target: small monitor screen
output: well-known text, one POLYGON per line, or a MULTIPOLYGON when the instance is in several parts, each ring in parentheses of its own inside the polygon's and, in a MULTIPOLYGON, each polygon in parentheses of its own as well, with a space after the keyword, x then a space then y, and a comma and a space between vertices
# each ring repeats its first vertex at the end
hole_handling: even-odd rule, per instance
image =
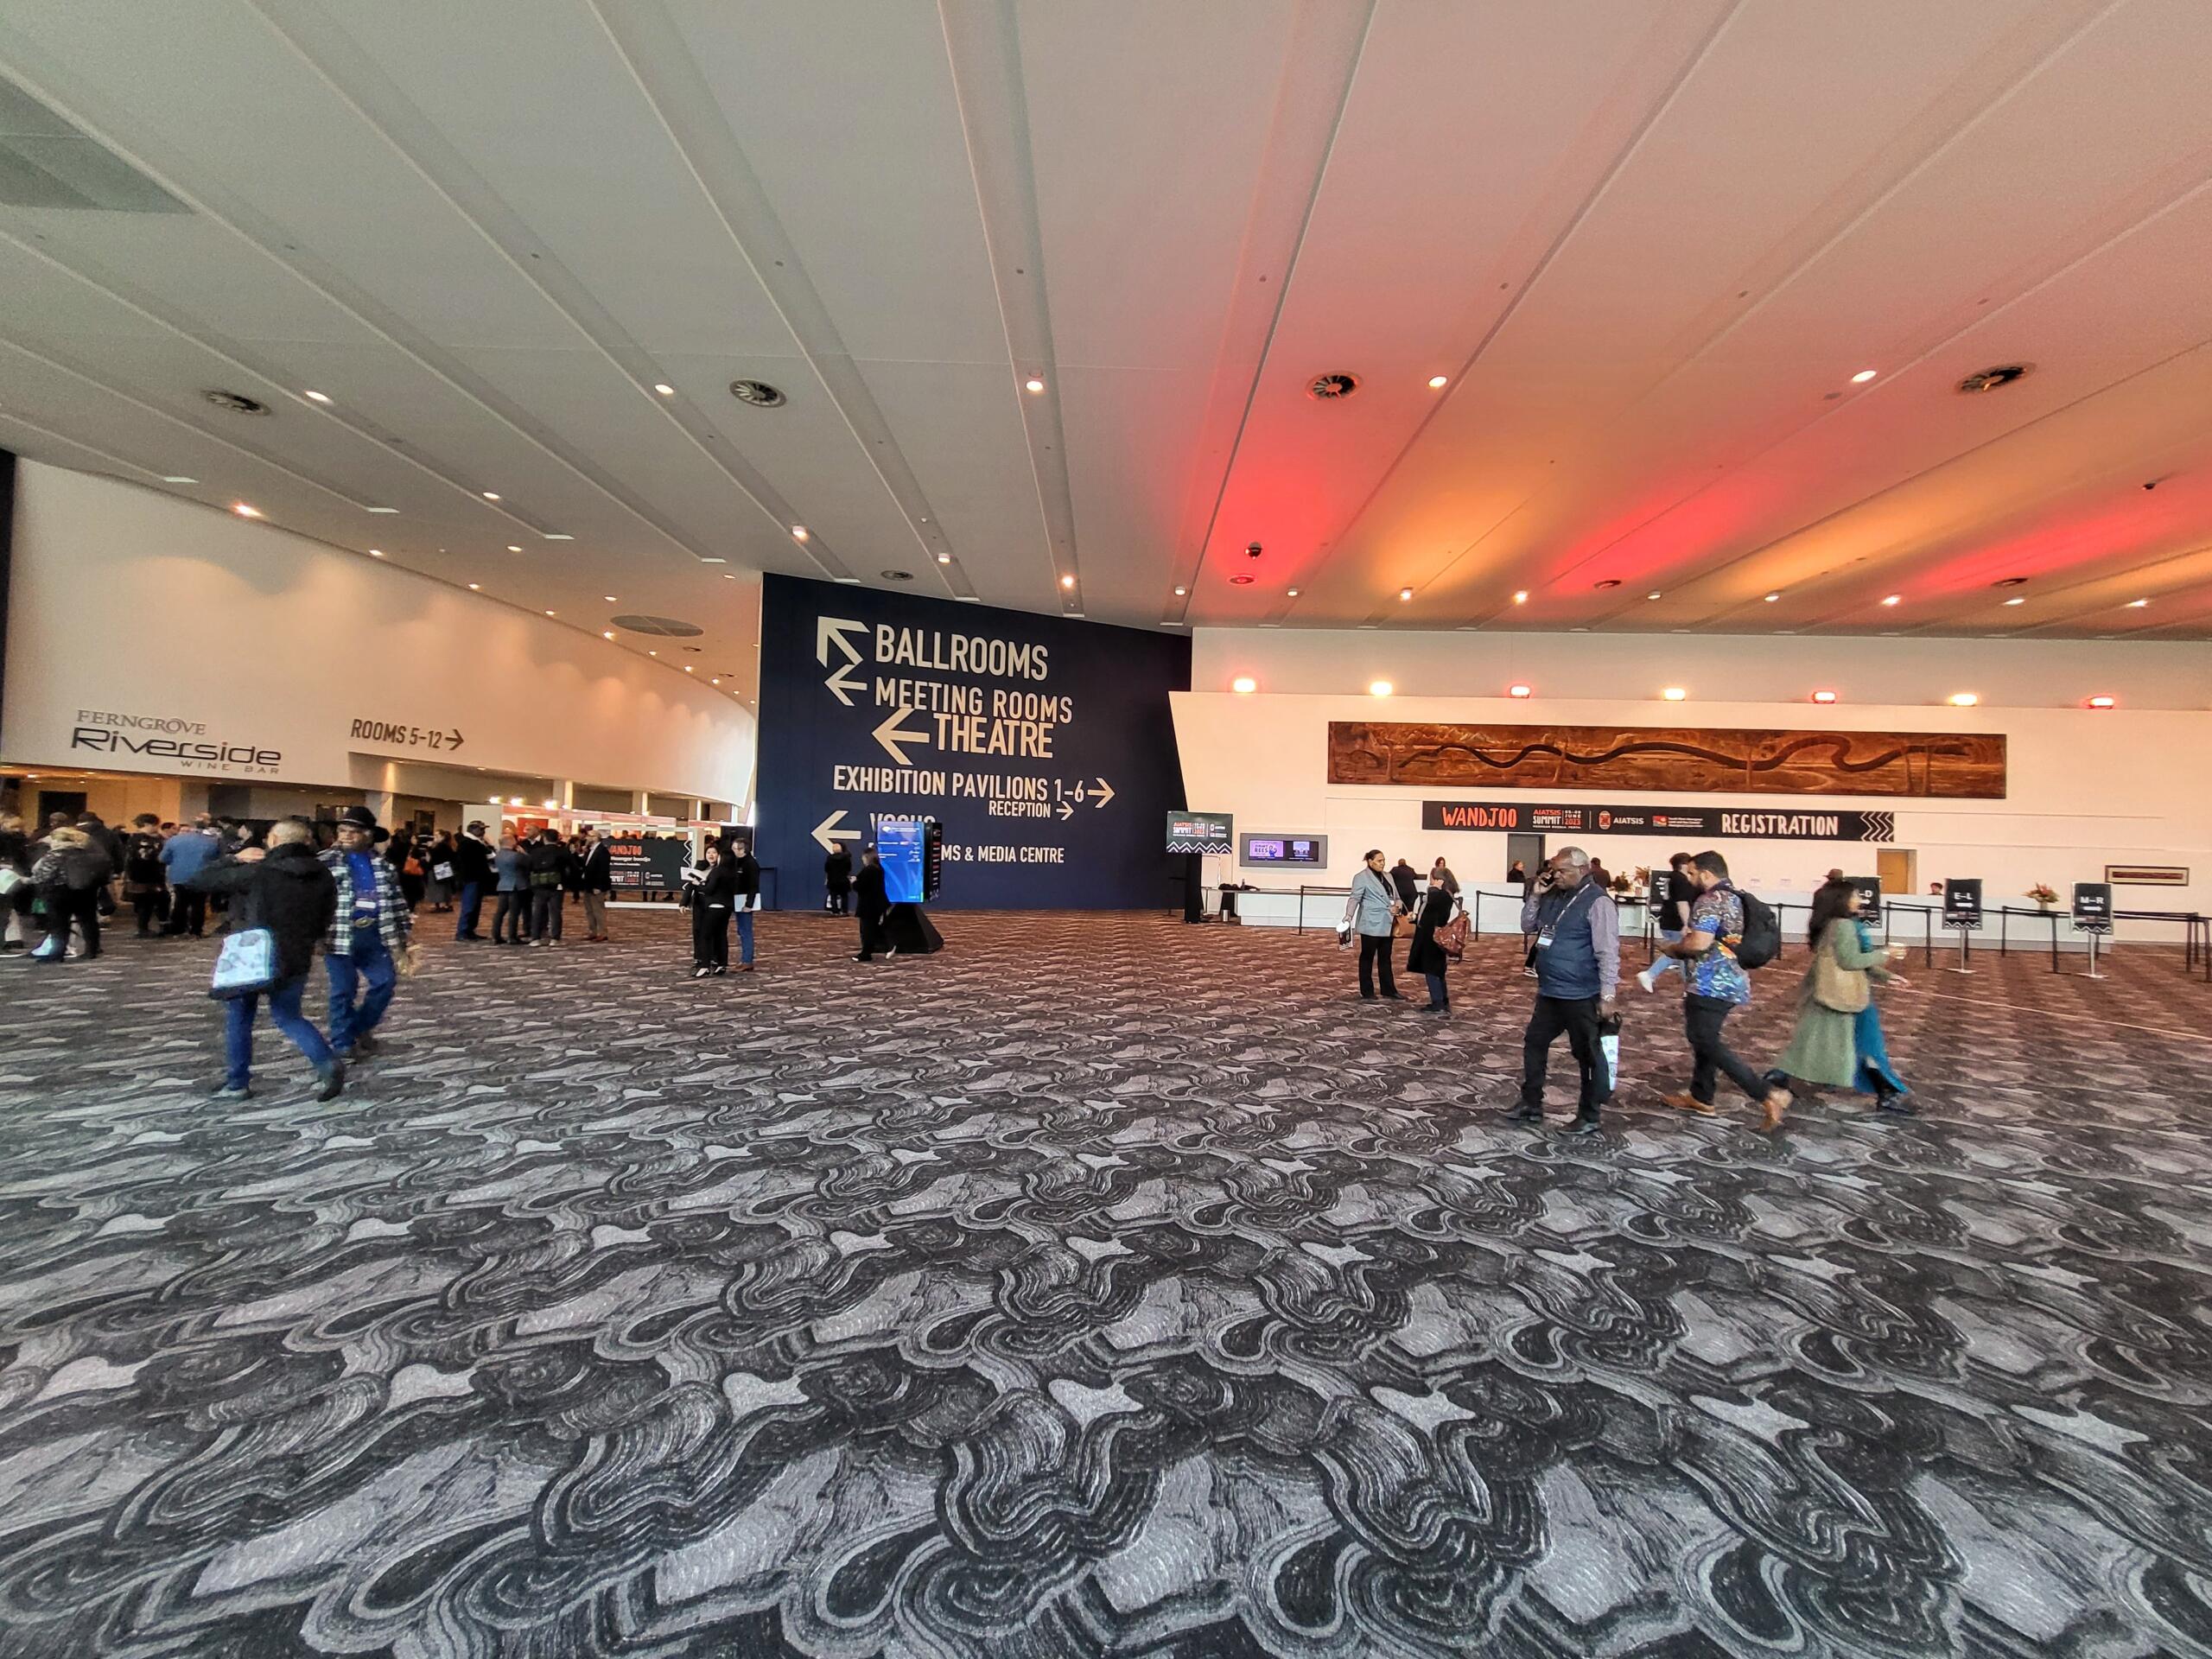
POLYGON ((1326 863, 1326 838, 1322 836, 1296 836, 1262 834, 1246 834, 1241 837, 1240 861, 1246 866, 1281 865, 1319 868, 1326 863))

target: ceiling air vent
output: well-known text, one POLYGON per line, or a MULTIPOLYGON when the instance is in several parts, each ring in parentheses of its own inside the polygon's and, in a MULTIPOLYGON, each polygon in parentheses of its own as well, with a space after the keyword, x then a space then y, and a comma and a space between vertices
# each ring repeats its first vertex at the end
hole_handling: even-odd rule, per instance
POLYGON ((885 569, 879 573, 883 579, 897 582, 912 582, 913 577, 912 573, 904 569, 885 569))
POLYGON ((131 213, 188 213, 188 207, 121 157, 104 147, 22 89, 0 78, 0 207, 131 213))
POLYGON ((1307 388, 1308 395, 1320 401, 1337 401, 1349 397, 1357 391, 1360 382, 1356 375, 1347 372, 1322 374, 1311 381, 1307 388))
POLYGON ((643 614, 626 614, 612 617, 613 626, 627 631, 661 638, 692 638, 701 636, 704 631, 701 626, 681 620, 643 614))
POLYGON ((2015 364, 1993 367, 1969 375, 1958 383, 1957 391, 1963 394, 1984 393, 2011 385, 2026 376, 2031 370, 2031 365, 2015 364))
POLYGON ((253 398, 225 390, 212 389, 203 391, 202 395, 207 401, 219 408, 251 416, 266 416, 270 412, 267 405, 253 398))
POLYGON ((737 379, 729 384, 731 394, 741 404, 758 408, 773 408, 784 405, 786 401, 785 394, 778 388, 766 382, 750 379, 737 379))

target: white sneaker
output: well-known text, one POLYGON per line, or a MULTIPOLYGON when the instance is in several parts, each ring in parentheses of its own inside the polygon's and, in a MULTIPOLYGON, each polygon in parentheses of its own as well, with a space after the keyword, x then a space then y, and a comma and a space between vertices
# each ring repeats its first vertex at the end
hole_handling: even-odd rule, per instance
POLYGON ((1637 982, 1645 993, 1649 994, 1656 992, 1656 963, 1637 973, 1635 976, 1637 982))

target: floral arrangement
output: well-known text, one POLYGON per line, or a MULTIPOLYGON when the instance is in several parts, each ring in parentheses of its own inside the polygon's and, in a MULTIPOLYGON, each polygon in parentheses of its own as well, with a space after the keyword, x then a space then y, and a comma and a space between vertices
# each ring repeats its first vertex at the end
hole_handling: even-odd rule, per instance
POLYGON ((2026 891, 2025 896, 2039 905, 2047 906, 2056 903, 2058 893, 2047 884, 2039 881, 2026 891))

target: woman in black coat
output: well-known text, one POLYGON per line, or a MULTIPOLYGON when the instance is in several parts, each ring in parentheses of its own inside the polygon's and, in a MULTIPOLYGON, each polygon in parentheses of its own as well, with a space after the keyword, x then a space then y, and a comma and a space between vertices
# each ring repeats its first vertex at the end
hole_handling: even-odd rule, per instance
POLYGON ((728 931, 739 883, 738 866, 719 842, 708 842, 703 870, 690 888, 695 959, 694 978, 726 976, 728 964, 728 931))
POLYGON ((1425 975, 1431 999, 1422 1012, 1442 1014, 1449 1009, 1446 976, 1450 961, 1434 937, 1437 930, 1450 921, 1454 906, 1453 895, 1446 889, 1432 886, 1417 918, 1406 964, 1408 972, 1425 975))

